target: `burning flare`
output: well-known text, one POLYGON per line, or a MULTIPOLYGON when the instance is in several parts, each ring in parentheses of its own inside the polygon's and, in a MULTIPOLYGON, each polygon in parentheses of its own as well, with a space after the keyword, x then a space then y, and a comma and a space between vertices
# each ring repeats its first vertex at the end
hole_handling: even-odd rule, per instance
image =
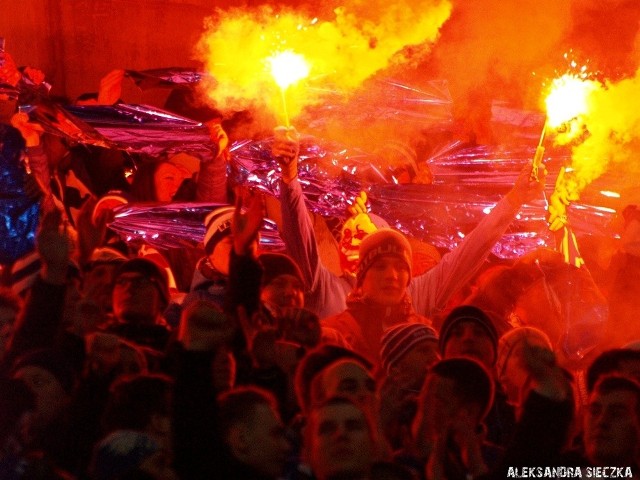
POLYGON ((448 19, 453 7, 450 0, 401 0, 391 3, 386 0, 369 0, 365 5, 359 0, 349 0, 331 12, 324 9, 321 18, 312 17, 305 11, 282 7, 265 6, 253 9, 219 9, 207 21, 206 30, 198 43, 196 55, 202 60, 206 71, 216 80, 204 86, 205 94, 220 110, 264 109, 264 114, 279 111, 277 106, 283 89, 287 87, 287 103, 292 119, 307 106, 321 102, 323 93, 329 90, 351 92, 358 88, 369 78, 388 67, 410 63, 415 57, 430 51, 443 23, 448 19), (309 66, 313 66, 313 77, 303 85, 295 85, 296 77, 303 78, 309 74, 309 66), (280 88, 273 88, 274 78, 280 88))
POLYGON ((545 100, 547 116, 547 125, 552 128, 558 128, 566 125, 568 138, 574 138, 579 134, 584 123, 583 116, 588 112, 590 95, 599 88, 599 84, 592 80, 581 78, 573 74, 566 74, 558 78, 554 79, 551 85, 549 93, 545 100))
POLYGON ((271 73, 276 83, 282 90, 286 90, 289 86, 305 78, 309 75, 310 67, 303 56, 288 50, 269 57, 267 60, 271 68, 271 73))

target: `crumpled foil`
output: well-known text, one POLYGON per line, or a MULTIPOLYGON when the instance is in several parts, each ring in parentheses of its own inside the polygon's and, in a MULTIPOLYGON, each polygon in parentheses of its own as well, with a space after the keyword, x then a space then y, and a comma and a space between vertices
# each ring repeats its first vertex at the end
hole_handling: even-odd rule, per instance
POLYGON ((36 232, 38 223, 40 208, 39 202, 27 196, 24 189, 25 169, 21 162, 21 155, 24 148, 24 142, 18 130, 8 125, 0 125, 0 210, 2 218, 0 225, 0 264, 6 265, 11 263, 34 249, 36 232))
MULTIPOLYGON (((403 232, 446 251, 454 249, 510 189, 523 168, 529 168, 536 146, 466 146, 456 141, 442 145, 420 162, 429 168, 433 176, 432 184, 401 184, 394 181, 394 166, 386 164, 380 157, 309 136, 303 136, 301 140, 299 176, 309 210, 321 215, 345 220, 347 203, 361 190, 366 191, 372 212, 403 232)), ((580 273, 555 283, 546 282, 544 290, 556 298, 555 306, 561 313, 563 324, 552 328, 561 328, 557 344, 567 359, 578 363, 601 342, 608 315, 608 306, 586 268, 582 268, 580 273)), ((545 183, 545 194, 523 206, 506 233, 493 248, 493 253, 500 258, 513 260, 544 247, 555 248, 555 239, 547 225, 547 198, 553 192, 558 171, 570 160, 568 151, 554 150, 544 158, 548 172, 545 183)), ((270 154, 272 139, 244 142, 232 146, 231 182, 251 186, 274 196, 279 197, 279 172, 277 162, 270 154)), ((580 202, 574 202, 568 209, 573 232, 579 237, 588 235, 612 236, 610 225, 621 201, 601 194, 602 187, 622 184, 614 172, 598 179, 583 194, 580 202)), ((545 330, 545 325, 533 325, 545 330)))
MULTIPOLYGON (((394 181, 395 166, 386 164, 380 157, 310 136, 302 136, 300 144, 299 178, 310 210, 325 217, 345 218, 348 202, 363 189, 367 194, 372 212, 403 232, 445 250, 452 250, 513 186, 520 171, 531 163, 536 148, 525 146, 508 148, 484 146, 467 147, 457 142, 441 146, 433 156, 422 161, 433 173, 433 184, 399 184, 394 181)), ((556 174, 569 158, 567 151, 560 151, 546 157, 547 174, 545 195, 523 206, 507 233, 495 246, 492 252, 499 257, 512 259, 539 247, 554 246, 554 239, 547 227, 547 199, 554 190, 556 174)), ((279 167, 270 154, 272 138, 263 140, 240 142, 232 147, 230 179, 233 184, 250 185, 274 196, 279 197, 279 167)), ((600 184, 612 181, 610 177, 598 179, 584 194, 580 202, 574 202, 569 208, 572 229, 578 235, 612 235, 609 226, 619 206, 615 200, 600 195, 600 184)))
POLYGON ((153 156, 183 152, 198 156, 204 161, 213 160, 215 153, 215 148, 210 140, 209 131, 203 124, 157 108, 143 105, 116 104, 107 106, 67 106, 67 110, 90 126, 115 147, 130 152, 141 153, 153 156))
POLYGON ((443 80, 424 81, 420 86, 409 85, 390 78, 371 80, 357 91, 348 93, 340 90, 310 88, 311 93, 323 97, 320 104, 306 108, 302 115, 296 118, 295 123, 305 131, 319 136, 337 122, 344 128, 366 126, 371 127, 372 123, 381 122, 389 130, 393 129, 392 122, 399 122, 406 128, 416 127, 420 129, 426 129, 433 125, 447 125, 453 122, 453 101, 449 91, 447 82, 443 80))
MULTIPOLYGON (((108 226, 128 243, 146 243, 161 249, 182 248, 201 248, 205 233, 204 221, 207 215, 216 209, 225 206, 230 206, 214 203, 192 203, 151 204, 147 203, 133 203, 114 208, 114 219, 108 226)), ((284 244, 280 238, 276 223, 266 218, 260 232, 260 248, 264 250, 279 251, 284 249, 284 244)))
POLYGON ((72 142, 86 144, 103 147, 113 147, 112 143, 80 118, 75 116, 66 108, 48 99, 40 98, 37 102, 32 105, 21 105, 20 110, 28 114, 30 121, 40 124, 46 132, 66 138, 72 142))
POLYGON ((139 71, 131 70, 125 70, 125 74, 132 79, 137 86, 143 90, 154 88, 176 88, 187 87, 198 83, 205 78, 211 78, 210 74, 190 68, 182 67, 171 67, 167 68, 162 68, 139 71))

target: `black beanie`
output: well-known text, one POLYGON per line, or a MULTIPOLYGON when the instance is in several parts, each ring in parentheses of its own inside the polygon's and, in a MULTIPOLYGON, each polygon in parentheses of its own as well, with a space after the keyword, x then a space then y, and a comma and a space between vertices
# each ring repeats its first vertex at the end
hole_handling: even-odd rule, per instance
POLYGON ((304 280, 301 271, 295 262, 288 255, 277 253, 263 253, 259 255, 258 260, 263 268, 262 280, 261 285, 265 286, 272 282, 278 276, 286 274, 291 275, 299 279, 304 285, 304 280))
POLYGON ((124 273, 134 272, 139 273, 151 280, 159 291, 164 302, 164 307, 166 308, 170 301, 169 281, 166 271, 154 262, 144 258, 134 258, 123 263, 117 272, 116 279, 124 273))
POLYGON ((471 305, 463 305, 455 308, 448 314, 440 329, 439 336, 439 345, 440 353, 444 354, 445 347, 449 336, 454 326, 463 321, 470 321, 475 322, 481 326, 487 333, 491 340, 495 351, 497 354, 498 336, 497 331, 493 323, 487 314, 479 308, 471 305))

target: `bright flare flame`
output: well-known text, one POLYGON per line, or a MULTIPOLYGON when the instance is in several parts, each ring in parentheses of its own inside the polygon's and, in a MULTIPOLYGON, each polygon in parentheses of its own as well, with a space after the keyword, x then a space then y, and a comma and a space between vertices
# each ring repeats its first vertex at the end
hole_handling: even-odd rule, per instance
POLYGON ((271 68, 271 73, 277 85, 283 90, 287 89, 291 85, 305 78, 309 75, 310 67, 303 56, 295 53, 291 50, 287 50, 268 58, 267 60, 271 68))
POLYGON ((592 92, 599 88, 598 83, 591 80, 587 80, 579 78, 571 74, 566 74, 561 77, 553 80, 548 96, 545 98, 548 125, 553 128, 556 128, 567 122, 579 118, 587 112, 589 107, 589 98, 592 92))

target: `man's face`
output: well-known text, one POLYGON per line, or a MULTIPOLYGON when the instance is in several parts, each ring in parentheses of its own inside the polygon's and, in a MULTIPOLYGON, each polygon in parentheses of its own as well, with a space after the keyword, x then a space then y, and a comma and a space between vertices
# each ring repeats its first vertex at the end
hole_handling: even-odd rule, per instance
POLYGON ((161 313, 162 305, 160 293, 154 282, 147 277, 139 273, 133 272, 127 272, 118 276, 115 281, 113 292, 113 312, 117 319, 121 321, 146 322, 154 322, 161 313))
POLYGON ((406 288, 409 282, 410 276, 409 268, 403 259, 395 255, 383 255, 376 259, 366 272, 361 287, 363 296, 367 300, 380 305, 388 306, 400 304, 404 296, 406 288))
POLYGON ((304 308, 304 286, 301 280, 294 275, 284 274, 276 277, 268 284, 263 287, 261 293, 261 301, 272 304, 282 308, 291 307, 300 308, 304 308))
POLYGON ((433 340, 425 340, 415 345, 399 360, 391 367, 391 374, 399 378, 406 378, 409 383, 422 385, 428 368, 440 360, 440 358, 437 341, 433 340))
POLYGON ((254 410, 250 427, 245 429, 245 436, 246 446, 244 462, 264 475, 275 478, 282 474, 290 449, 290 444, 286 438, 283 424, 276 412, 268 405, 257 405, 254 410))
POLYGON ((375 381, 363 365, 355 361, 349 360, 345 360, 336 362, 325 369, 321 374, 321 382, 323 390, 323 397, 328 398, 336 396, 343 396, 349 398, 359 405, 373 404, 375 401, 376 385, 375 381))
POLYGON ((492 372, 495 359, 495 352, 493 342, 487 331, 478 322, 471 320, 463 320, 456 323, 451 330, 449 336, 445 345, 443 358, 466 357, 476 359, 492 372))
POLYGON ((584 441, 587 458, 598 465, 631 465, 636 463, 640 437, 640 423, 637 412, 637 397, 633 392, 618 390, 607 393, 602 393, 595 391, 592 395, 584 416, 584 441))
POLYGON ((308 427, 310 431, 310 456, 311 466, 317 477, 322 479, 330 477, 342 478, 342 476, 364 474, 368 471, 373 460, 373 443, 369 426, 362 411, 354 405, 347 404, 325 405, 312 411, 308 427))

